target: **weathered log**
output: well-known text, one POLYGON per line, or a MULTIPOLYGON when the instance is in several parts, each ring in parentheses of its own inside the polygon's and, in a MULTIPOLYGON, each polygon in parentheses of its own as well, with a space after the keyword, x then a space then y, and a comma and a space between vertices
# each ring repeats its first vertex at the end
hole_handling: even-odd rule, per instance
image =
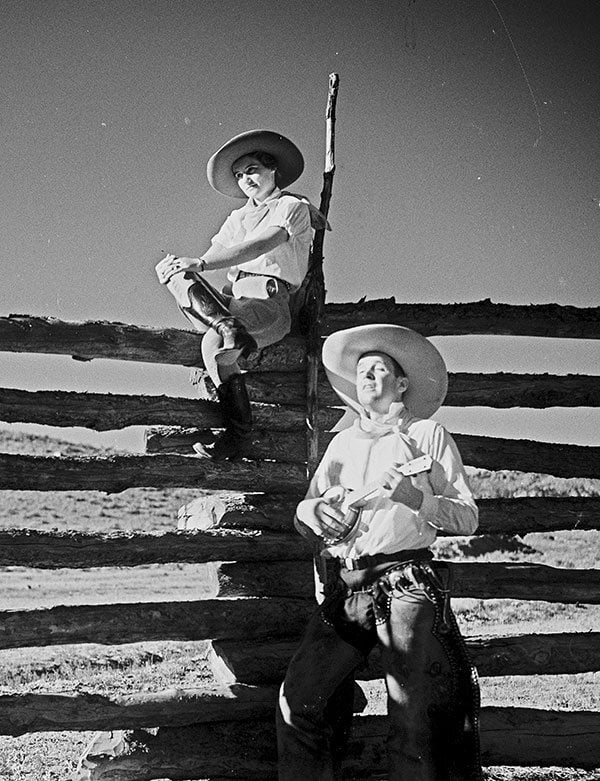
POLYGON ((77 360, 90 360, 94 358, 108 358, 190 366, 203 366, 200 347, 201 337, 198 333, 176 329, 163 329, 106 321, 63 321, 56 318, 12 314, 0 319, 0 347, 1 351, 70 355, 77 360))
POLYGON ((448 393, 444 402, 444 406, 481 406, 504 409, 513 407, 543 409, 551 407, 576 407, 583 406, 596 407, 600 406, 600 376, 574 375, 525 374, 503 373, 488 374, 462 373, 450 373, 448 393))
POLYGON ((502 707, 483 707, 481 711, 481 736, 482 760, 484 765, 542 766, 554 766, 591 769, 600 766, 600 711, 548 711, 532 708, 502 707))
MULTIPOLYGON (((60 730, 133 729, 139 727, 184 725, 209 722, 252 719, 271 716, 276 698, 277 686, 284 676, 289 660, 298 644, 289 642, 249 643, 215 642, 213 651, 229 674, 227 683, 194 689, 169 689, 158 692, 146 692, 108 696, 79 691, 55 693, 31 693, 0 696, 0 734, 11 735, 60 730)), ((510 637, 473 637, 466 640, 471 656, 480 676, 576 673, 596 670, 598 666, 597 644, 600 634, 525 635, 510 637)), ((381 653, 377 649, 370 655, 368 667, 360 670, 357 677, 360 681, 382 678, 381 653)))
MULTIPOLYGON (((476 667, 480 676, 575 674, 600 671, 600 657, 598 651, 600 632, 588 633, 525 634, 510 636, 474 636, 465 638, 472 662, 476 667)), ((298 640, 283 640, 276 642, 264 642, 212 641, 209 659, 215 678, 225 684, 243 683, 256 685, 269 683, 276 684, 283 680, 290 659, 298 646, 298 640)), ((379 646, 370 654, 368 666, 358 671, 357 678, 364 680, 380 679, 383 675, 380 650, 379 646)))
MULTIPOLYGON (((477 563, 451 562, 450 567, 452 578, 451 591, 453 596, 486 599, 544 600, 550 602, 600 604, 600 569, 573 569, 557 568, 539 564, 495 563, 489 562, 477 563)), ((272 562, 265 562, 259 567, 244 562, 224 563, 217 568, 218 596, 259 596, 275 595, 310 598, 314 593, 311 563, 307 562, 272 562)))
POLYGON ((600 338, 600 307, 582 308, 552 304, 532 305, 512 305, 493 303, 488 298, 478 302, 445 304, 397 304, 394 298, 368 301, 362 300, 356 303, 326 303, 322 324, 324 336, 341 329, 369 323, 386 323, 397 324, 412 328, 425 336, 483 334, 595 339, 600 338))
MULTIPOLYGON (((506 439, 498 437, 486 437, 453 433, 465 464, 493 471, 507 469, 553 475, 557 477, 600 477, 600 447, 591 447, 584 445, 568 445, 550 442, 538 442, 525 439, 506 439)), ((253 440, 248 454, 257 459, 268 459, 270 453, 274 453, 273 458, 298 463, 302 454, 302 434, 298 432, 281 432, 271 436, 265 432, 261 432, 253 440)), ((147 440, 149 451, 160 452, 167 448, 172 452, 187 452, 193 442, 197 441, 200 431, 191 429, 179 434, 171 434, 168 430, 160 429, 149 433, 147 440)), ((319 452, 321 456, 334 435, 329 432, 322 432, 319 438, 319 452)), ((342 416, 340 412, 329 408, 334 420, 342 416)), ((327 410, 321 410, 322 420, 327 410)))
POLYGON ((309 548, 297 534, 283 534, 224 530, 188 532, 179 531, 162 534, 138 534, 123 532, 106 534, 79 532, 49 532, 33 530, 2 530, 0 534, 0 566, 22 566, 48 569, 123 566, 127 567, 147 564, 176 562, 199 563, 218 561, 248 561, 309 560, 311 555, 309 548))
POLYGON ((108 696, 79 691, 55 693, 35 693, 0 695, 0 734, 17 736, 28 733, 64 730, 134 729, 141 727, 185 725, 215 721, 268 717, 272 714, 277 693, 275 687, 242 685, 222 686, 192 689, 168 689, 157 692, 143 692, 108 696))
MULTIPOLYGON (((176 329, 162 329, 105 321, 62 321, 55 318, 13 314, 6 317, 0 317, 0 351, 70 355, 77 360, 89 361, 95 358, 102 358, 203 367, 200 347, 201 333, 176 329)), ((277 370, 302 371, 306 362, 304 338, 290 335, 282 341, 254 353, 244 362, 244 368, 265 371, 277 370)))
POLYGON ((178 515, 178 528, 184 530, 219 528, 244 529, 254 529, 264 531, 293 531, 293 520, 298 503, 304 496, 304 492, 293 495, 262 494, 258 493, 251 494, 245 493, 220 492, 211 494, 205 494, 179 508, 178 515))
MULTIPOLYGON (((549 474, 559 477, 600 477, 600 447, 594 447, 470 435, 454 433, 454 437, 460 450, 464 463, 472 466, 492 470, 514 470, 549 474)), ((280 432, 272 435, 262 430, 253 439, 248 451, 250 456, 257 459, 268 459, 270 452, 276 460, 280 459, 293 463, 300 463, 303 452, 303 435, 299 432, 280 432)), ((170 452, 188 452, 191 445, 201 434, 200 430, 189 429, 183 433, 175 434, 166 429, 151 430, 147 438, 148 452, 162 452, 168 448, 170 452)), ((322 432, 319 438, 319 454, 322 455, 334 435, 329 432, 322 432)), ((341 416, 341 412, 328 409, 335 421, 341 416)), ((326 410, 321 410, 321 420, 325 417, 326 410)))
MULTIPOLYGON (((299 425, 299 430, 293 432, 276 430, 276 425, 286 425, 289 417, 281 424, 282 418, 277 418, 272 427, 266 428, 253 427, 251 438, 245 448, 245 457, 258 461, 274 461, 282 463, 305 464, 307 460, 307 448, 305 432, 300 427, 304 428, 304 421, 299 419, 304 413, 298 410, 296 414, 299 425)), ((153 428, 145 430, 146 453, 177 453, 183 455, 193 455, 193 444, 198 442, 207 433, 195 428, 182 429, 165 427, 153 428)), ((328 440, 325 439, 321 455, 328 440)))
POLYGON ((65 607, 24 611, 0 611, 0 649, 80 643, 120 644, 142 641, 165 640, 201 640, 215 638, 255 639, 297 635, 301 631, 314 607, 312 600, 283 598, 265 599, 210 599, 191 602, 152 602, 137 604, 118 604, 65 607))
MULTIPOLYGON (((537 497, 478 499, 479 519, 478 534, 515 534, 576 529, 581 530, 591 530, 600 528, 600 497, 537 497)), ((209 495, 198 500, 198 512, 194 511, 195 502, 190 503, 188 513, 190 523, 182 528, 207 528, 211 527, 264 529, 288 531, 298 502, 304 497, 301 493, 285 502, 283 497, 277 497, 271 505, 271 497, 263 494, 220 493, 216 495, 209 495), (209 523, 201 522, 200 511, 205 518, 211 518, 209 523)))
MULTIPOLYGON (((160 396, 142 396, 50 391, 33 392, 3 387, 0 391, 0 420, 7 422, 23 422, 66 427, 79 426, 104 431, 139 425, 196 427, 200 429, 217 428, 224 426, 218 403, 210 400, 160 396)), ((253 403, 252 408, 256 429, 267 428, 274 431, 305 431, 305 411, 300 406, 253 403)), ((340 413, 334 410, 322 410, 318 423, 324 427, 340 418, 340 413)))
MULTIPOLYGON (((0 566, 22 566, 44 568, 107 566, 135 566, 152 563, 228 561, 245 562, 304 561, 310 558, 309 548, 293 528, 294 510, 302 494, 291 497, 282 496, 217 494, 202 496, 179 509, 179 532, 152 534, 117 532, 108 534, 70 531, 66 532, 11 529, 0 532, 0 566)), ((479 532, 523 533, 543 531, 573 528, 584 529, 598 528, 600 498, 577 499, 561 498, 555 499, 534 498, 507 500, 480 500, 484 520, 479 532), (518 523, 499 523, 497 527, 485 524, 485 513, 488 506, 496 506, 496 511, 518 519, 518 523), (532 505, 538 514, 538 524, 531 523, 526 509, 532 505), (548 522, 545 507, 549 516, 556 511, 557 523, 548 522), (580 521, 584 512, 587 523, 580 521), (565 520, 568 511, 573 514, 565 520)), ((266 580, 262 586, 250 579, 247 584, 238 586, 246 593, 246 589, 268 589, 269 582, 274 579, 286 593, 295 593, 303 576, 294 571, 271 574, 268 568, 261 572, 266 580)), ((468 544, 476 550, 480 538, 474 536, 468 544)), ((242 567, 239 572, 243 584, 246 572, 242 567)))
POLYGON ((211 490, 247 490, 298 494, 306 485, 306 471, 301 465, 270 462, 267 468, 257 461, 216 462, 191 456, 167 455, 119 455, 104 457, 48 457, 0 453, 0 489, 23 490, 96 490, 113 493, 134 487, 152 487, 156 488, 179 487, 199 488, 211 490))
MULTIPOLYGON (((577 338, 600 338, 600 308, 581 308, 551 304, 519 306, 493 303, 489 300, 460 304, 396 304, 393 298, 359 303, 325 304, 323 331, 326 335, 339 329, 370 322, 394 322, 411 327, 425 335, 499 334, 577 338)), ((79 359, 108 358, 190 366, 202 366, 199 333, 177 329, 160 329, 106 321, 62 321, 55 318, 19 315, 0 318, 0 350, 15 352, 34 352, 72 355, 79 359)), ((260 367, 263 371, 287 369, 291 371, 302 371, 305 359, 303 340, 299 337, 287 337, 283 342, 265 349, 246 362, 249 369, 260 367)))
MULTIPOLYGON (((269 473, 280 471, 273 479, 287 481, 297 479, 301 470, 271 464, 257 483, 244 483, 245 475, 261 467, 248 461, 235 465, 210 465, 200 459, 172 456, 117 456, 89 459, 55 459, 38 457, 37 461, 26 461, 35 457, 0 454, 0 488, 50 490, 96 490, 119 491, 129 487, 152 485, 156 487, 181 486, 243 490, 247 487, 262 491, 269 473), (123 487, 103 488, 104 480, 123 487), (122 475, 121 483, 117 479, 117 473, 122 475)), ((548 474, 561 477, 600 477, 600 448, 594 447, 468 435, 456 433, 454 437, 461 451, 464 463, 491 470, 509 469, 548 474)), ((303 414, 299 408, 259 408, 256 413, 257 425, 249 451, 250 456, 258 459, 287 458, 290 463, 303 463, 304 435, 299 431, 273 433, 263 430, 260 426, 274 424, 283 429, 303 426, 303 414)), ((148 438, 154 453, 168 446, 170 452, 198 440, 202 435, 202 429, 193 429, 175 434, 163 429, 150 433, 148 438)), ((337 409, 321 410, 321 421, 332 424, 342 415, 337 409)), ((334 435, 325 432, 320 439, 321 453, 334 435)), ((210 402, 196 401, 191 404, 208 405, 214 422, 217 411, 210 402)), ((271 482, 269 490, 278 490, 271 482)))
POLYGON ((474 597, 484 599, 505 599, 540 600, 556 603, 569 603, 600 604, 600 569, 572 569, 558 568, 540 564, 484 563, 472 563, 456 562, 451 565, 453 574, 452 592, 455 597, 474 597))
POLYGON ((600 497, 551 497, 536 496, 530 497, 478 499, 479 517, 478 534, 524 534, 534 532, 546 532, 562 530, 590 530, 600 528, 600 497))
MULTIPOLYGON (((118 429, 133 425, 199 427, 218 427, 223 425, 218 407, 210 401, 176 397, 46 391, 33 392, 10 388, 0 388, 0 420, 59 426, 81 426, 101 431, 118 429)), ((565 376, 502 374, 450 374, 450 385, 445 404, 449 406, 485 406, 497 408, 526 407, 533 408, 589 406, 600 406, 600 377, 569 375, 565 376)), ((247 374, 247 381, 257 426, 280 430, 304 429, 306 396, 302 375, 298 373, 264 372, 247 374)), ((319 383, 318 394, 322 407, 335 406, 339 401, 329 384, 324 380, 319 383)), ((340 412, 322 410, 318 414, 319 427, 327 430, 340 416, 340 412)))
MULTIPOLYGON (((448 393, 444 402, 444 406, 483 406, 495 408, 523 407, 541 409, 557 406, 563 407, 600 406, 600 377, 584 375, 565 375, 498 373, 493 374, 477 373, 450 373, 448 393)), ((252 400, 268 403, 301 404, 306 401, 302 386, 291 374, 278 373, 260 374, 251 372, 245 377, 252 400)), ((334 406, 340 402, 324 375, 317 387, 321 406, 334 406)))
POLYGON ((548 474, 558 477, 600 477, 600 447, 594 447, 542 442, 522 439, 515 440, 503 438, 482 437, 457 433, 453 435, 465 464, 491 470, 512 470, 548 474))
MULTIPOLYGON (((145 781, 167 777, 173 781, 211 778, 219 781, 242 778, 246 781, 274 781, 277 777, 277 754, 272 720, 257 719, 252 720, 204 724, 192 727, 160 729, 156 735, 146 732, 126 733, 119 744, 98 738, 83 760, 78 781, 145 781)), ((594 768, 600 764, 600 745, 597 736, 600 726, 600 714, 596 712, 559 712, 528 708, 483 707, 481 711, 481 742, 484 765, 551 766, 594 768)), ((388 722, 384 716, 357 716, 344 767, 344 777, 350 779, 382 778, 386 768, 385 740, 388 732, 388 722)))

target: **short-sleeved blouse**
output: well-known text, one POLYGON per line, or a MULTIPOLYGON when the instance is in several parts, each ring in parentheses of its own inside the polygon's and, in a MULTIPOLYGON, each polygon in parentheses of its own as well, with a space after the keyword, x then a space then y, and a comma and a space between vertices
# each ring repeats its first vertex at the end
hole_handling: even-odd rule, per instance
POLYGON ((308 268, 308 258, 312 237, 312 232, 308 204, 296 197, 284 194, 277 188, 268 199, 256 206, 250 198, 241 209, 234 210, 227 218, 218 232, 211 241, 225 247, 230 247, 257 237, 269 227, 282 227, 288 234, 288 240, 266 253, 250 261, 231 267, 227 277, 234 282, 240 270, 256 274, 263 274, 280 278, 288 282, 293 291, 300 286, 308 268))

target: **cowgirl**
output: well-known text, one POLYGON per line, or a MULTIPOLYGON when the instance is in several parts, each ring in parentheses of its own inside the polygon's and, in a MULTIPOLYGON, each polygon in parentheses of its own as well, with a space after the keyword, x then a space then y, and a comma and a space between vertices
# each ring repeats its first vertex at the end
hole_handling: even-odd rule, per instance
POLYGON ((256 350, 281 340, 291 329, 290 295, 299 289, 307 270, 312 234, 311 218, 321 228, 323 216, 303 198, 281 191, 301 175, 304 165, 302 154, 290 140, 273 131, 253 130, 236 136, 219 149, 207 163, 207 179, 214 189, 230 197, 247 199, 242 207, 234 210, 211 241, 211 247, 197 259, 169 254, 155 266, 159 279, 174 296, 180 309, 198 331, 203 331, 202 354, 207 372, 215 384, 226 427, 224 432, 211 445, 195 444, 194 449, 200 456, 217 460, 238 458, 251 437, 252 416, 246 386, 237 361, 256 350), (204 272, 227 268, 229 284, 221 293, 206 281, 204 272))

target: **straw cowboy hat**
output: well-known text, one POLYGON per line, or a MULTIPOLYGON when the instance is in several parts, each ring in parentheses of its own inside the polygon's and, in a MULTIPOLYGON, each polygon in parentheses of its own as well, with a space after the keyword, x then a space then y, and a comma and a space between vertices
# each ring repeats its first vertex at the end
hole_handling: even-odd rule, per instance
POLYGON ((408 380, 408 387, 402 399, 407 409, 417 417, 428 418, 436 412, 442 404, 447 391, 447 370, 442 356, 429 340, 411 329, 399 325, 371 324, 342 330, 334 333, 325 340, 322 351, 322 360, 330 383, 343 402, 356 412, 360 409, 356 392, 356 364, 362 355, 369 352, 382 352, 392 357, 403 369, 408 380))
POLYGON ((272 155, 277 162, 277 185, 282 189, 298 179, 304 169, 304 160, 301 152, 290 140, 278 133, 272 131, 258 129, 239 134, 226 143, 212 155, 207 164, 207 173, 208 181, 214 189, 226 195, 238 198, 246 198, 238 185, 232 170, 233 163, 242 156, 258 151, 266 152, 272 155))

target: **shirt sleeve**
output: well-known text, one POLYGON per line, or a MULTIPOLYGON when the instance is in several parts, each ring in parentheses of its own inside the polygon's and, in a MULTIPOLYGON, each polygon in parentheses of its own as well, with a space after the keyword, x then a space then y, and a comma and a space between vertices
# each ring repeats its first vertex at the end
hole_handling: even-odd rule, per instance
POLYGON ((339 484, 339 476, 337 482, 332 474, 332 470, 340 472, 335 469, 335 459, 331 457, 335 447, 335 438, 329 445, 314 474, 309 484, 305 499, 313 499, 322 496, 331 486, 339 484))
MULTIPOLYGON (((329 461, 334 440, 331 441, 310 482, 305 496, 298 506, 298 509, 304 501, 319 498, 330 487, 334 484, 331 478, 329 461)), ((321 548, 323 547, 323 542, 315 533, 299 520, 297 511, 294 520, 294 525, 297 531, 304 537, 321 548)))
POLYGON ((297 236, 311 229, 309 209, 308 205, 302 201, 290 196, 285 196, 279 199, 269 221, 270 226, 277 226, 285 229, 289 236, 297 236))
POLYGON ((233 214, 230 214, 225 221, 219 230, 211 239, 212 244, 216 243, 224 247, 230 247, 239 242, 239 239, 236 240, 237 229, 236 224, 239 220, 236 221, 233 214))
POLYGON ((460 454, 454 440, 444 427, 438 424, 433 434, 431 452, 434 462, 429 478, 433 494, 424 493, 423 503, 419 511, 419 517, 437 529, 460 535, 469 535, 474 533, 478 525, 478 509, 473 498, 460 454))

